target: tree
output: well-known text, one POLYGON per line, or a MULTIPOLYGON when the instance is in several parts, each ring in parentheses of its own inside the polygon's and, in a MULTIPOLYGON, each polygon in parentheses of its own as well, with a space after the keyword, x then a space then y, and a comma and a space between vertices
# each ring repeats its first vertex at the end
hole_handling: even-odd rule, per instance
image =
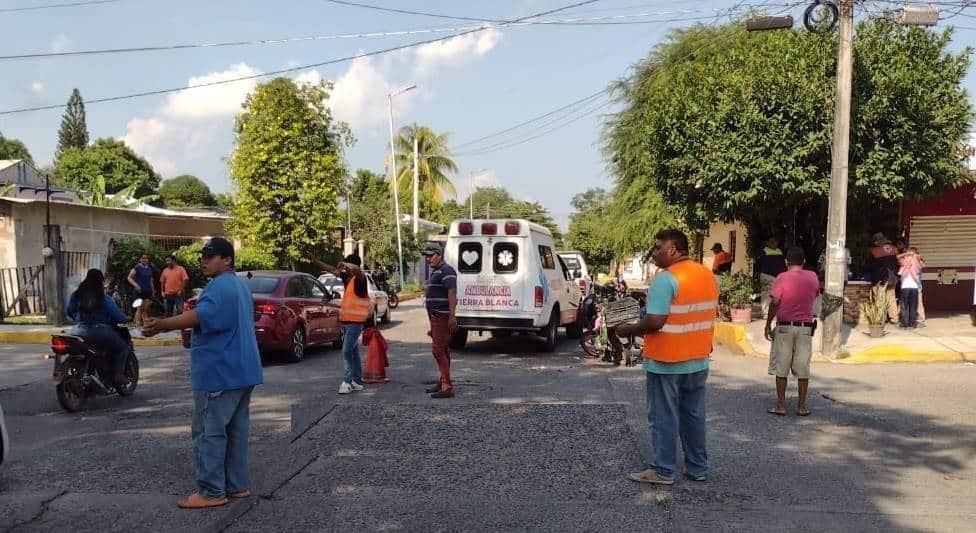
POLYGON ((24 160, 34 165, 32 157, 27 148, 22 142, 16 139, 7 138, 0 134, 0 160, 24 160))
POLYGON ((217 200, 207 185, 197 177, 190 175, 183 175, 162 181, 159 190, 159 194, 167 207, 190 207, 217 206, 217 200))
POLYGON ((82 196, 83 202, 89 205, 101 207, 124 208, 129 208, 141 203, 151 203, 157 199, 158 195, 151 195, 137 198, 136 195, 138 184, 133 184, 120 191, 113 194, 106 192, 106 186, 104 177, 100 176, 96 176, 85 188, 88 194, 82 196))
MULTIPOLYGON (((366 253, 369 263, 378 262, 387 266, 396 265, 398 252, 394 221, 393 206, 390 189, 384 177, 368 170, 358 169, 349 184, 349 198, 352 226, 352 237, 365 241, 366 253)), ((405 262, 410 263, 419 257, 421 239, 415 239, 411 231, 404 226, 401 235, 405 262)))
POLYGON ((78 89, 74 88, 70 96, 63 116, 58 135, 58 144, 55 155, 56 161, 67 149, 83 149, 88 146, 89 134, 87 129, 85 109, 83 100, 78 89))
MULTIPOLYGON (((487 214, 492 218, 521 218, 543 225, 549 229, 557 243, 561 245, 562 233, 552 216, 545 207, 538 202, 515 199, 507 190, 501 187, 486 187, 475 190, 472 198, 475 216, 484 218, 487 214)), ((447 225, 455 219, 468 218, 470 214, 469 203, 467 199, 462 202, 449 201, 444 204, 438 219, 440 223, 447 225)))
POLYGON ((215 196, 215 205, 220 208, 228 210, 232 209, 235 203, 235 198, 234 194, 229 192, 223 193, 217 193, 215 196))
POLYGON ((457 173, 458 169, 449 148, 449 133, 438 134, 428 127, 415 124, 401 127, 395 139, 395 148, 401 204, 407 211, 412 212, 413 192, 414 138, 418 142, 418 188, 420 192, 419 209, 425 216, 430 217, 443 202, 456 196, 456 190, 448 175, 457 173))
MULTIPOLYGON (((617 181, 617 194, 632 208, 662 203, 693 227, 702 228, 714 220, 741 219, 756 227, 808 219, 812 239, 821 239, 830 179, 836 36, 797 31, 748 33, 736 26, 698 27, 676 31, 635 68, 635 75, 613 86, 625 108, 606 122, 605 151, 617 181)), ((951 30, 938 34, 925 29, 900 27, 884 20, 859 23, 855 52, 855 77, 851 145, 850 209, 925 194, 934 194, 963 182, 962 145, 974 113, 961 86, 969 65, 971 49, 954 54, 947 51, 951 30)))
POLYGON ((593 188, 573 196, 571 202, 574 212, 571 216, 566 238, 568 248, 582 252, 592 271, 609 271, 612 260, 617 257, 610 236, 612 225, 608 217, 611 200, 611 194, 602 188, 593 188))
POLYGON ((160 179, 149 162, 137 154, 122 141, 109 138, 95 140, 88 148, 69 148, 60 155, 55 165, 55 179, 62 185, 83 190, 99 176, 105 180, 105 193, 113 194, 135 185, 135 196, 141 197, 154 194, 160 183, 160 179))
POLYGON ((343 160, 344 148, 354 142, 347 126, 334 120, 327 104, 332 85, 325 82, 316 85, 298 84, 288 78, 277 78, 259 85, 248 97, 235 123, 235 148, 231 158, 231 174, 236 186, 236 201, 228 222, 229 229, 246 244, 275 257, 277 262, 285 265, 305 260, 316 247, 329 240, 331 230, 341 224, 337 212, 337 193, 342 189, 347 172, 343 160))

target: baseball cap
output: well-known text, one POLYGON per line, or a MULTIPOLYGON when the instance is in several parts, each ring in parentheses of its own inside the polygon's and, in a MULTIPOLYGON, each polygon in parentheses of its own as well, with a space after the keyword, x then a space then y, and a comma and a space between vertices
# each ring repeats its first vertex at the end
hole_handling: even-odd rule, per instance
POLYGON ((425 256, 430 256, 435 254, 439 255, 443 255, 443 250, 442 246, 438 243, 429 243, 425 248, 421 254, 425 256))
POLYGON ((219 237, 215 237, 208 240, 201 251, 201 256, 205 258, 216 256, 231 258, 234 258, 235 254, 233 245, 226 239, 219 237))

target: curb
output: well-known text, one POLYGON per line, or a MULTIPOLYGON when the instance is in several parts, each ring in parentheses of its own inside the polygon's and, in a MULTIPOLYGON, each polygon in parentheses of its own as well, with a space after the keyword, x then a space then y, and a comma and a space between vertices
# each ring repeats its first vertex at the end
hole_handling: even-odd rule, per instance
MULTIPOLYGON (((813 356, 814 361, 844 364, 905 363, 924 363, 976 361, 976 353, 966 353, 948 350, 914 350, 901 345, 889 344, 853 352, 844 352, 835 360, 818 353, 813 356)), ((716 322, 714 332, 714 342, 726 347, 735 354, 749 356, 764 356, 751 343, 748 339, 745 326, 727 322, 716 322)))
POLYGON ((421 297, 423 293, 419 292, 417 293, 408 293, 402 296, 399 296, 399 301, 401 302, 413 300, 421 297))
MULTIPOLYGON (((66 331, 34 331, 12 332, 0 332, 0 343, 21 344, 41 344, 48 345, 51 341, 51 336, 54 334, 66 333, 66 331)), ((182 339, 145 338, 133 337, 133 346, 142 347, 182 346, 182 339)))

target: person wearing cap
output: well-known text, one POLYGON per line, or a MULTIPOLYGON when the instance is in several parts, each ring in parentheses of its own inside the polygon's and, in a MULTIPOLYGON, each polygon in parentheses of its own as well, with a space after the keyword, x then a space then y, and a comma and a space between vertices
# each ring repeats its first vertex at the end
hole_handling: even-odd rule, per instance
POLYGON ((872 245, 869 250, 869 254, 864 269, 870 273, 873 285, 886 284, 886 288, 888 304, 888 318, 890 322, 895 323, 899 322, 900 315, 896 291, 899 279, 898 274, 900 268, 897 250, 882 232, 872 235, 872 245))
POLYGON ((723 246, 719 243, 715 242, 711 249, 714 255, 712 266, 713 273, 718 274, 731 272, 733 258, 731 254, 723 250, 723 246))
POLYGON ((456 304, 457 272, 443 260, 443 247, 437 243, 429 243, 423 252, 427 263, 430 267, 430 274, 426 287, 426 306, 431 328, 429 334, 432 339, 432 351, 440 373, 440 381, 425 390, 434 398, 452 398, 454 394, 450 371, 450 343, 452 335, 457 331, 456 304))
POLYGON ((229 500, 247 498, 251 495, 248 469, 249 407, 253 388, 263 382, 262 366, 255 332, 253 301, 250 290, 234 271, 234 247, 229 241, 218 237, 209 240, 202 250, 201 271, 211 280, 200 295, 194 309, 177 316, 158 320, 146 318, 142 332, 147 338, 166 331, 193 328, 190 375, 194 399, 192 430, 197 491, 179 500, 178 507, 190 509, 208 508, 227 504, 229 500))
POLYGON ((324 270, 339 277, 345 286, 340 306, 339 319, 343 334, 344 378, 338 390, 338 394, 347 394, 364 390, 362 362, 359 346, 359 340, 365 325, 369 319, 372 306, 369 296, 366 276, 361 267, 362 263, 361 258, 356 254, 349 254, 336 267, 328 264, 313 256, 311 261, 324 270))

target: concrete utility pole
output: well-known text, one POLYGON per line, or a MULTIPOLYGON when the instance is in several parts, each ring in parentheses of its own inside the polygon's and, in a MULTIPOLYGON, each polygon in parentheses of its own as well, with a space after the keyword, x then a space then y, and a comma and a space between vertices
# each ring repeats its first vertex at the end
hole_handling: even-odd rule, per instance
POLYGON ((834 358, 841 343, 841 331, 843 315, 843 296, 847 268, 846 245, 846 226, 847 208, 853 61, 853 0, 841 0, 839 4, 840 12, 838 44, 837 87, 832 154, 832 170, 829 197, 829 206, 827 226, 826 271, 826 283, 823 301, 823 327, 822 352, 834 358))
POLYGON ((413 145, 413 214, 412 218, 413 226, 413 235, 416 237, 418 233, 419 204, 419 165, 418 161, 419 147, 419 142, 416 133, 415 133, 413 145))
POLYGON ((411 90, 415 89, 417 85, 410 85, 388 94, 389 110, 389 124, 390 136, 391 162, 394 203, 395 220, 397 240, 398 259, 397 270, 400 284, 400 288, 404 286, 402 245, 400 209, 398 191, 399 186, 398 183, 395 148, 395 142, 393 120, 393 97, 411 90))

